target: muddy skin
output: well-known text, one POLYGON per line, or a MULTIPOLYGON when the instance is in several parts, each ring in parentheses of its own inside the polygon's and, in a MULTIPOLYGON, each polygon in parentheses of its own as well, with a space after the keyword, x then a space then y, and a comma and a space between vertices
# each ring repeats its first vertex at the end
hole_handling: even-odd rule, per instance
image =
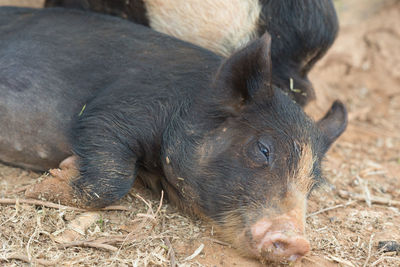
POLYGON ((156 30, 211 50, 220 55, 229 56, 238 49, 261 36, 267 31, 272 37, 272 61, 274 62, 273 77, 274 84, 289 93, 296 102, 303 106, 315 97, 314 89, 308 78, 308 74, 316 62, 323 56, 333 43, 338 31, 338 20, 332 0, 307 0, 299 2, 287 0, 276 1, 268 0, 224 0, 216 2, 212 0, 196 0, 192 1, 182 0, 69 0, 46 0, 45 7, 66 7, 99 12, 119 16, 150 27, 156 30), (290 82, 291 78, 293 82, 292 87, 290 82))
MULTIPOLYGON (((224 61, 210 52, 121 19, 84 12, 48 9, 37 11, 29 9, 0 8, 0 53, 5 64, 0 69, 0 124, 8 127, 0 129, 1 150, 5 154, 19 157, 1 159, 22 166, 38 157, 30 154, 32 144, 42 143, 50 147, 70 147, 70 152, 47 150, 48 158, 74 154, 77 161, 63 164, 66 170, 77 165, 74 175, 65 175, 54 170, 52 174, 58 178, 44 181, 48 200, 94 209, 106 206, 120 199, 129 191, 136 177, 140 176, 155 190, 164 190, 170 201, 184 210, 210 219, 218 226, 222 238, 230 242, 245 255, 258 258, 263 261, 295 261, 309 252, 310 245, 304 233, 304 218, 308 193, 322 181, 321 161, 328 148, 345 129, 347 122, 346 108, 339 102, 335 102, 329 112, 317 123, 311 120, 293 100, 273 83, 274 64, 271 60, 271 38, 267 33, 224 61), (39 125, 25 118, 47 117, 53 123, 39 125), (20 138, 16 133, 28 130, 30 134, 20 138), (15 142, 20 142, 23 149, 16 152, 15 142), (50 139, 42 132, 54 134, 58 138, 50 139)), ((52 164, 50 160, 35 164, 36 169, 43 169, 52 164)))

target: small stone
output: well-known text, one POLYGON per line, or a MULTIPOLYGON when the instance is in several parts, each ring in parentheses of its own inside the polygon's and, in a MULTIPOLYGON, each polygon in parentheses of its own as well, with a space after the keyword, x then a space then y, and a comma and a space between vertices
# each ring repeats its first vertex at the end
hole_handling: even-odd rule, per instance
POLYGON ((384 252, 400 252, 400 244, 396 241, 379 241, 378 244, 378 249, 383 251, 384 252))

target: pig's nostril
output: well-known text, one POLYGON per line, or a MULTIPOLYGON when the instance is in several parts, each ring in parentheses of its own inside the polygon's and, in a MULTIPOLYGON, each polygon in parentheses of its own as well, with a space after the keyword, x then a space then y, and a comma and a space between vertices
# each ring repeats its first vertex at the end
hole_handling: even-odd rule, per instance
POLYGON ((296 254, 295 255, 291 255, 288 259, 288 261, 294 262, 295 261, 303 256, 304 255, 300 255, 296 254))
POLYGON ((282 252, 285 248, 285 244, 281 242, 277 241, 279 242, 273 242, 273 245, 276 250, 281 250, 282 252))
POLYGON ((253 225, 252 225, 250 234, 254 245, 254 254, 260 257, 270 260, 282 260, 295 261, 307 254, 310 250, 310 243, 302 233, 301 228, 289 216, 283 215, 274 219, 263 218, 258 221, 253 225))
POLYGON ((261 250, 265 252, 272 253, 272 258, 273 256, 285 258, 290 261, 295 261, 300 258, 306 254, 310 251, 310 245, 308 241, 305 237, 297 235, 287 235, 284 233, 272 233, 268 232, 260 243, 261 250))

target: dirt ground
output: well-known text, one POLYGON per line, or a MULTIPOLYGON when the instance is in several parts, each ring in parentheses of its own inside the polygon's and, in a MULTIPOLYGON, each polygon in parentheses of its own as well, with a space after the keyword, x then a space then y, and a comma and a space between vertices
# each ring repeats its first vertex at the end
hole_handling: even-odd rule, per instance
MULTIPOLYGON (((400 255, 395 252, 382 252, 377 246, 379 241, 400 241, 400 27, 400 1, 362 1, 346 4, 346 0, 336 2, 340 15, 342 27, 337 41, 323 60, 319 62, 311 77, 317 91, 317 100, 306 109, 313 117, 318 118, 326 111, 334 99, 340 98, 349 109, 349 125, 347 130, 329 152, 324 163, 325 175, 331 183, 310 197, 307 219, 307 233, 311 241, 312 249, 311 253, 294 266, 400 266, 400 255), (357 194, 345 198, 346 192, 357 194)), ((23 203, 23 192, 26 186, 36 183, 41 174, 0 165, 0 198, 21 199, 12 205, 0 204, 0 266, 15 266, 171 266, 175 263, 179 266, 262 266, 258 262, 241 257, 233 248, 218 239, 210 225, 185 216, 167 203, 161 203, 147 190, 137 186, 111 211, 91 213, 59 207, 54 208, 23 203)), ((41 0, 12 1, 0 0, 0 5, 13 4, 40 6, 41 0)))

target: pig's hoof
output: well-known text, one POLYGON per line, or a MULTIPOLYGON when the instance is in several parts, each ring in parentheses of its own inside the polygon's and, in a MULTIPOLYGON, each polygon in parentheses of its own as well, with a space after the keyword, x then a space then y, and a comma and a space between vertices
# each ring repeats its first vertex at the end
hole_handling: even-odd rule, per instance
POLYGON ((34 185, 26 190, 25 197, 32 198, 49 201, 65 205, 80 206, 80 204, 75 196, 73 188, 71 186, 71 180, 76 178, 79 174, 79 172, 76 167, 75 161, 73 157, 69 157, 60 164, 60 169, 54 169, 48 170, 51 176, 39 183, 34 185))
POLYGON ((71 156, 63 160, 59 165, 60 169, 64 170, 68 170, 68 169, 72 170, 76 170, 77 172, 78 166, 77 161, 77 157, 75 156, 71 156))

